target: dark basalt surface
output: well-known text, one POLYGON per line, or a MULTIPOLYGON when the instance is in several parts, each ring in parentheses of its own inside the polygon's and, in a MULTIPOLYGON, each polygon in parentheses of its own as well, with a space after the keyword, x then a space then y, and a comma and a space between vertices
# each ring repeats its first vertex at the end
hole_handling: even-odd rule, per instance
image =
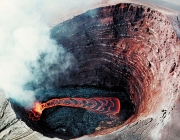
POLYGON ((42 102, 46 102, 46 101, 54 98, 75 97, 89 98, 94 97, 116 97, 120 99, 121 105, 121 109, 119 113, 115 116, 108 116, 91 112, 84 109, 78 108, 65 107, 59 106, 47 109, 44 110, 42 115, 39 121, 35 122, 29 119, 26 111, 21 107, 12 101, 14 110, 17 112, 18 118, 20 118, 28 124, 33 130, 38 131, 45 135, 45 136, 52 137, 56 136, 57 137, 66 139, 73 138, 81 136, 95 132, 98 126, 104 129, 116 126, 121 124, 131 116, 134 112, 133 106, 127 94, 121 92, 91 87, 76 87, 72 86, 70 87, 65 87, 56 89, 46 90, 42 90, 37 93, 37 97, 38 101, 42 102))

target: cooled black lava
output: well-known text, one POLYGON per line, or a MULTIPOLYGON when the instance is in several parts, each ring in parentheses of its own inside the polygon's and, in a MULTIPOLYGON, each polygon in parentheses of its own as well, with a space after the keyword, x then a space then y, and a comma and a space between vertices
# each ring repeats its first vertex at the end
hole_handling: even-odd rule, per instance
POLYGON ((23 108, 19 106, 15 103, 13 103, 13 106, 19 118, 20 118, 24 121, 33 129, 40 132, 44 135, 50 137, 57 137, 66 139, 73 138, 81 136, 95 132, 97 127, 100 126, 104 129, 112 127, 121 124, 132 115, 133 111, 133 106, 130 100, 127 95, 123 92, 114 91, 100 88, 82 86, 82 87, 71 86, 69 87, 65 87, 57 89, 46 90, 42 90, 37 93, 37 99, 42 102, 53 98, 76 97, 90 98, 91 97, 116 97, 120 99, 121 103, 121 108, 120 113, 116 116, 118 116, 118 120, 117 118, 111 118, 105 115, 99 114, 94 113, 81 108, 61 107, 59 106, 47 109, 44 110, 42 115, 39 121, 37 122, 33 121, 29 119, 27 114, 23 108), (110 124, 106 122, 111 122, 111 124, 110 124))

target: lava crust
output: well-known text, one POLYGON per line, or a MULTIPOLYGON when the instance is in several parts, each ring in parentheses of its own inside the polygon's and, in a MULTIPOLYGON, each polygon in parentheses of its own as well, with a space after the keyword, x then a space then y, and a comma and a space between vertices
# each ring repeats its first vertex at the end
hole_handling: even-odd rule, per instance
POLYGON ((118 98, 110 97, 96 97, 92 98, 87 98, 89 99, 83 98, 57 98, 49 100, 48 101, 44 103, 36 102, 35 103, 29 114, 29 118, 30 118, 33 120, 39 120, 42 113, 44 109, 50 108, 58 106, 64 106, 78 108, 84 108, 88 110, 89 111, 100 114, 111 115, 115 115, 119 113, 120 111, 120 102, 118 98))

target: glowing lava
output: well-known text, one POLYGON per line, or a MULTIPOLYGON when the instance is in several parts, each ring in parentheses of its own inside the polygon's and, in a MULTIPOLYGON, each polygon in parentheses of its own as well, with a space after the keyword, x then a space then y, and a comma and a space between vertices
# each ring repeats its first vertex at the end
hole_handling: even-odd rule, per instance
POLYGON ((83 98, 58 98, 52 99, 44 103, 36 102, 35 103, 29 114, 29 118, 30 118, 33 120, 39 120, 42 113, 44 109, 53 107, 58 106, 63 106, 79 108, 84 108, 92 112, 107 115, 116 115, 120 110, 120 102, 118 98, 112 97, 96 97, 92 98, 87 98, 89 99, 83 98))

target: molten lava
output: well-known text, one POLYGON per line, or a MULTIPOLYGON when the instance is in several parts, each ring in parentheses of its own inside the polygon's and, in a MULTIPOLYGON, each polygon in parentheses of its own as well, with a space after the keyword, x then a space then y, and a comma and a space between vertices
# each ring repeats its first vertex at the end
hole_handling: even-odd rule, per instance
POLYGON ((80 108, 84 108, 92 112, 107 115, 116 115, 120 110, 120 102, 118 98, 112 97, 96 97, 92 98, 87 98, 89 99, 83 98, 58 98, 52 99, 44 103, 36 102, 35 103, 29 114, 29 118, 30 118, 33 120, 39 120, 42 113, 44 109, 53 107, 58 106, 63 106, 80 108))

